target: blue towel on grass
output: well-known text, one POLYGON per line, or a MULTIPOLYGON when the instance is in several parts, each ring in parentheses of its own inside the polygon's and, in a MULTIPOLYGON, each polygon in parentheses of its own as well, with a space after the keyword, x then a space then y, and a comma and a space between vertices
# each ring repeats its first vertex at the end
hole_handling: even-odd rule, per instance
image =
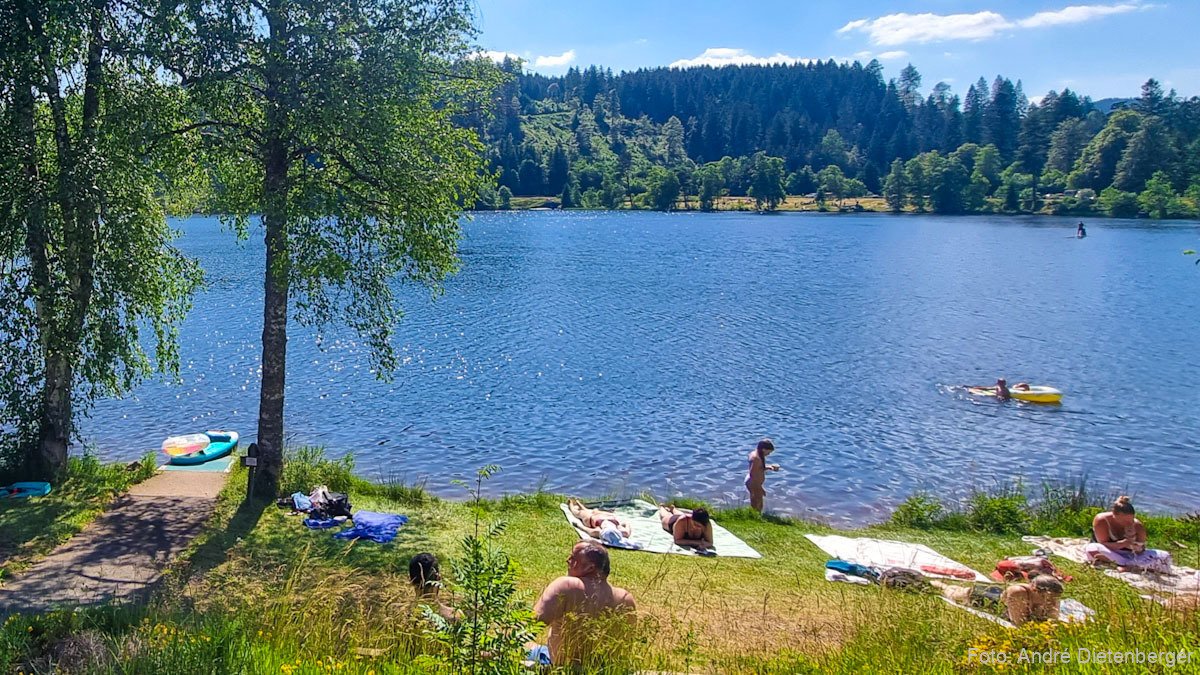
POLYGON ((379 543, 389 543, 395 538, 400 527, 408 522, 408 517, 403 515, 391 514, 361 510, 354 513, 352 517, 354 523, 353 527, 333 534, 335 538, 344 539, 366 538, 379 543))
POLYGON ((334 518, 327 518, 323 519, 313 518, 305 518, 302 524, 311 529, 325 529, 334 527, 344 522, 344 519, 340 521, 334 518))

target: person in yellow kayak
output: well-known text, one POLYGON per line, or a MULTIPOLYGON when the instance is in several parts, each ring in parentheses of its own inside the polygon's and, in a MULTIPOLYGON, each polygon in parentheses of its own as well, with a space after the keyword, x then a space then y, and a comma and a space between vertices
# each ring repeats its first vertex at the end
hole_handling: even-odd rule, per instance
MULTIPOLYGON (((1011 391, 1030 391, 1030 384, 1023 382, 1017 383, 1010 389, 1005 378, 1002 377, 997 379, 995 386, 990 388, 994 390, 994 394, 998 400, 1004 401, 1011 400, 1011 391)), ((987 387, 981 387, 981 389, 990 389, 987 387)))

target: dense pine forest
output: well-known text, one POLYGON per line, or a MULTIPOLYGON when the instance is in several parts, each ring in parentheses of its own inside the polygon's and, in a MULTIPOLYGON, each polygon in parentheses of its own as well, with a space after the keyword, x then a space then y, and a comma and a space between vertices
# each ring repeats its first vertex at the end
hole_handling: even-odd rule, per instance
POLYGON ((1110 214, 1114 216, 1195 217, 1200 209, 1200 98, 1183 99, 1151 78, 1136 98, 1097 103, 1066 88, 1031 103, 1017 81, 1001 76, 971 84, 962 98, 941 82, 923 96, 921 74, 909 64, 897 79, 885 80, 879 62, 647 69, 615 75, 599 68, 573 69, 558 78, 524 72, 519 62, 507 61, 500 66, 511 76, 495 97, 494 115, 475 122, 487 144, 499 190, 485 193, 476 208, 510 208, 514 197, 545 197, 523 203, 593 208, 715 209, 726 203, 773 211, 793 195, 821 210, 855 208, 861 197, 877 196, 893 211, 1110 214))

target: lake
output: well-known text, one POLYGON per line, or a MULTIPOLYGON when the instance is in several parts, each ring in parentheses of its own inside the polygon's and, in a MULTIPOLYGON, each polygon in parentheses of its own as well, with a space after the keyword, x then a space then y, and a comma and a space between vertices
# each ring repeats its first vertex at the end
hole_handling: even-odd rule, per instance
MULTIPOLYGON (((378 382, 360 340, 340 330, 323 336, 292 324, 285 427, 290 443, 323 445, 331 455, 354 453, 357 470, 367 477, 424 482, 439 495, 461 495, 449 482, 491 462, 503 468, 490 484, 491 493, 545 489, 585 496, 624 495, 648 489, 661 498, 683 493, 727 504, 745 503, 746 454, 761 436, 773 438, 782 472, 768 476, 768 508, 850 524, 883 519, 897 502, 918 489, 953 497, 1021 475, 1033 487, 1041 478, 1088 478, 1098 490, 1130 492, 1141 507, 1177 512, 1200 506, 1195 346, 1200 329, 1200 270, 1180 251, 1200 245, 1197 223, 1090 220, 1086 240, 1073 238, 1075 218, 789 214, 668 214, 629 212, 482 213, 465 225, 461 270, 435 299, 423 287, 404 288, 405 315, 395 340, 401 363, 391 382, 378 382), (998 375, 1064 390, 1061 407, 973 400, 955 385, 993 382, 998 375)), ((263 258, 261 231, 241 244, 212 217, 180 220, 181 248, 204 264, 209 280, 181 331, 182 383, 147 382, 125 400, 102 402, 83 426, 83 435, 105 459, 133 459, 172 434, 227 427, 252 440, 257 418, 263 258)))

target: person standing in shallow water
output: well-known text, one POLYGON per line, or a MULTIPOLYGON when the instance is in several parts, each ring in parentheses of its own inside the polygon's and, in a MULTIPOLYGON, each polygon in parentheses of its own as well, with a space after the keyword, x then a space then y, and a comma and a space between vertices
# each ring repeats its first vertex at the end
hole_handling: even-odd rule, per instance
POLYGON ((773 441, 765 438, 758 443, 756 448, 748 454, 748 473, 744 483, 749 493, 751 507, 761 514, 764 509, 764 500, 766 492, 764 486, 767 471, 776 471, 780 469, 779 464, 766 464, 766 458, 774 449, 773 441))

